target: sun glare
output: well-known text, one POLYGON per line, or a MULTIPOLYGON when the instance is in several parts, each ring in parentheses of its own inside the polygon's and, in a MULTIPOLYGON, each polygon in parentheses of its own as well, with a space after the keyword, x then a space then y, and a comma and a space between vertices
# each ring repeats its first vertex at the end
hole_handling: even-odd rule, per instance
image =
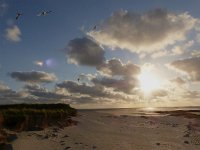
POLYGON ((140 86, 141 90, 145 93, 148 94, 150 93, 154 90, 158 89, 160 86, 160 81, 159 79, 152 71, 148 70, 143 70, 139 76, 140 86))

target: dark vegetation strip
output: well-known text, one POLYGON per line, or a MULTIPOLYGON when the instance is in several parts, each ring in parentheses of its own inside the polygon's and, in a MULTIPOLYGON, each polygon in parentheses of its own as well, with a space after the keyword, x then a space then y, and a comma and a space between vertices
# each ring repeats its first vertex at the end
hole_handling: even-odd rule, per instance
POLYGON ((44 129, 44 128, 49 126, 58 125, 62 127, 67 126, 72 124, 73 122, 70 117, 72 116, 76 116, 77 112, 77 110, 71 107, 67 104, 16 104, 14 105, 1 105, 0 108, 0 129, 3 128, 16 131, 31 130, 39 130, 44 129))
POLYGON ((174 111, 155 111, 155 113, 165 114, 169 114, 171 116, 183 116, 185 118, 200 118, 200 114, 200 110, 176 110, 174 111), (195 113, 199 113, 199 114, 195 114, 195 113))

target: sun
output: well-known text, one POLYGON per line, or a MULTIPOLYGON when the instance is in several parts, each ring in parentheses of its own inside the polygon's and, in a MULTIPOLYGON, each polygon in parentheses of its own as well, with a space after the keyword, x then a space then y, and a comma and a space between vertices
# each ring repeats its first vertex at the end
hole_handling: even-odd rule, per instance
POLYGON ((156 74, 154 74, 152 70, 142 70, 142 71, 138 78, 140 83, 140 89, 146 94, 148 94, 157 89, 160 87, 160 82, 161 82, 159 78, 156 74))

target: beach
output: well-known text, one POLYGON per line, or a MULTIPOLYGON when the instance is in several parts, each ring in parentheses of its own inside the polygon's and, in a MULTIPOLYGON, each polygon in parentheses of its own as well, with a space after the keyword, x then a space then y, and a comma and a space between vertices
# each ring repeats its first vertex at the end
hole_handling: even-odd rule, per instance
POLYGON ((189 150, 199 150, 200 146, 200 118, 187 118, 183 116, 157 115, 150 115, 146 116, 142 115, 129 115, 121 111, 117 110, 79 110, 77 116, 72 118, 74 120, 78 122, 78 124, 64 128, 52 127, 47 128, 41 131, 36 131, 22 132, 18 134, 18 138, 12 144, 14 150, 61 150, 83 150, 81 149, 89 150, 93 149, 106 150, 189 150))

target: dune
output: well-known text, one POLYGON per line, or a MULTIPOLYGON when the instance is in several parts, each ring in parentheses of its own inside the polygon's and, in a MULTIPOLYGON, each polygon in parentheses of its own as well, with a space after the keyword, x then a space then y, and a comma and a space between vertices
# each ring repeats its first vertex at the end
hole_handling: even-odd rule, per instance
POLYGON ((24 131, 42 131, 49 127, 56 126, 60 128, 63 128, 77 123, 71 119, 71 116, 76 116, 77 112, 74 108, 70 107, 70 105, 66 104, 17 104, 15 105, 1 105, 0 108, 0 150, 11 150, 13 149, 12 142, 16 140, 20 134, 24 131))

